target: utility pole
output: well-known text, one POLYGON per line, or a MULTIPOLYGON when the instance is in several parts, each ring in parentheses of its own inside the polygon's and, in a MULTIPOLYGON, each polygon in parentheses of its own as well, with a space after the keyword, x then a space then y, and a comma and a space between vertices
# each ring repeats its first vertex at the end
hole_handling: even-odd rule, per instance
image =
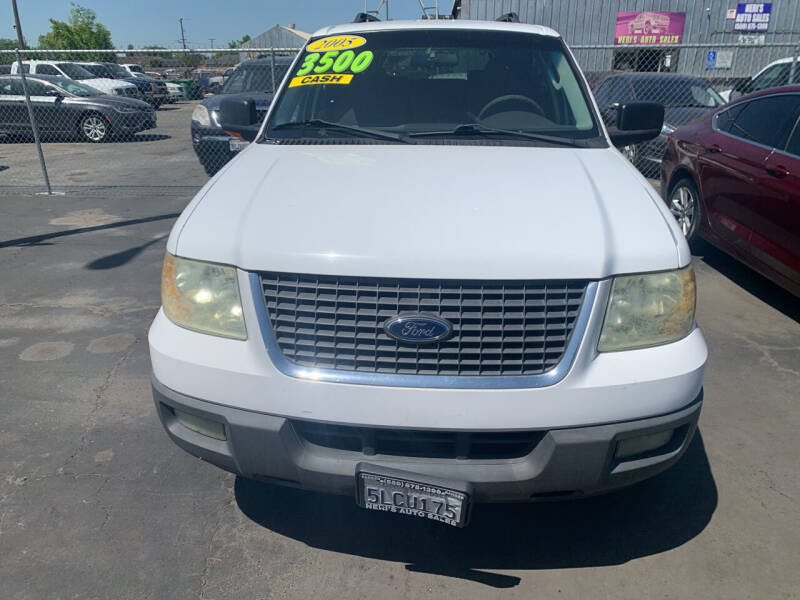
POLYGON ((18 48, 16 52, 19 73, 21 78, 26 104, 39 159, 42 172, 48 196, 52 194, 52 191, 42 149, 37 125, 35 119, 22 61, 21 49, 25 49, 24 38, 21 28, 16 0, 12 0, 12 4, 18 41, 18 48))
POLYGON ((24 39, 21 32, 21 28, 16 1, 17 0, 12 0, 13 11, 14 15, 15 23, 15 28, 17 32, 18 36, 18 43, 21 50, 25 49, 24 39))
POLYGON ((187 48, 186 44, 185 35, 183 24, 183 18, 179 18, 179 22, 181 31, 181 41, 183 49, 186 50, 187 48))

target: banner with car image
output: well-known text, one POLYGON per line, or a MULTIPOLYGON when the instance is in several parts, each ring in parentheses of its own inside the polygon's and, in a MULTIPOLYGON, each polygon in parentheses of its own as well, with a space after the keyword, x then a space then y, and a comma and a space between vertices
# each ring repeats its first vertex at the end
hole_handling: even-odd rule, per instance
POLYGON ((685 18, 685 12, 618 12, 617 17, 614 44, 619 45, 651 45, 680 44, 682 40, 685 18))

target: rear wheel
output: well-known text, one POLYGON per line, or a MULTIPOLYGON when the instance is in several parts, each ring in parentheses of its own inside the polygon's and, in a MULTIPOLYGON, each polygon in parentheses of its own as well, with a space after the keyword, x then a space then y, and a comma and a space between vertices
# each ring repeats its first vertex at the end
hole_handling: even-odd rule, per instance
POLYGON ((94 143, 98 143, 106 141, 110 136, 110 127, 108 123, 100 114, 93 113, 82 116, 79 123, 78 132, 82 139, 94 143))
POLYGON ((702 218, 702 206, 699 193, 693 181, 688 178, 682 178, 674 184, 669 195, 668 206, 687 240, 691 242, 697 238, 697 234, 702 218))

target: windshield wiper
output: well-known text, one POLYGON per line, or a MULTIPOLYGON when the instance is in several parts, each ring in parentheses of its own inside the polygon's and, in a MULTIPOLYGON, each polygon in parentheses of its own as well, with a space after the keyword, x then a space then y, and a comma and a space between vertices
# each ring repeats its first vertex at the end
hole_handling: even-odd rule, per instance
POLYGON ((296 121, 284 123, 272 127, 273 130, 296 129, 317 129, 334 130, 346 132, 379 139, 383 139, 410 144, 415 143, 406 136, 406 135, 353 125, 349 125, 318 119, 311 119, 303 121, 296 121))
POLYGON ((512 130, 493 128, 482 125, 478 123, 468 123, 459 125, 452 130, 438 131, 425 131, 409 133, 410 137, 438 136, 455 135, 503 135, 511 137, 523 138, 531 140, 582 148, 586 147, 585 143, 581 141, 573 139, 526 132, 516 130, 512 130))

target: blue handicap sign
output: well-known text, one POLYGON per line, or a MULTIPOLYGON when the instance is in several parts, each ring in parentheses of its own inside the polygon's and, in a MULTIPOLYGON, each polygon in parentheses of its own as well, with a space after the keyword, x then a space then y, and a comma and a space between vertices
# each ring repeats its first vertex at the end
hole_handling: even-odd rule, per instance
POLYGON ((716 64, 717 56, 717 50, 710 50, 707 52, 706 63, 706 69, 711 69, 715 68, 716 64))

